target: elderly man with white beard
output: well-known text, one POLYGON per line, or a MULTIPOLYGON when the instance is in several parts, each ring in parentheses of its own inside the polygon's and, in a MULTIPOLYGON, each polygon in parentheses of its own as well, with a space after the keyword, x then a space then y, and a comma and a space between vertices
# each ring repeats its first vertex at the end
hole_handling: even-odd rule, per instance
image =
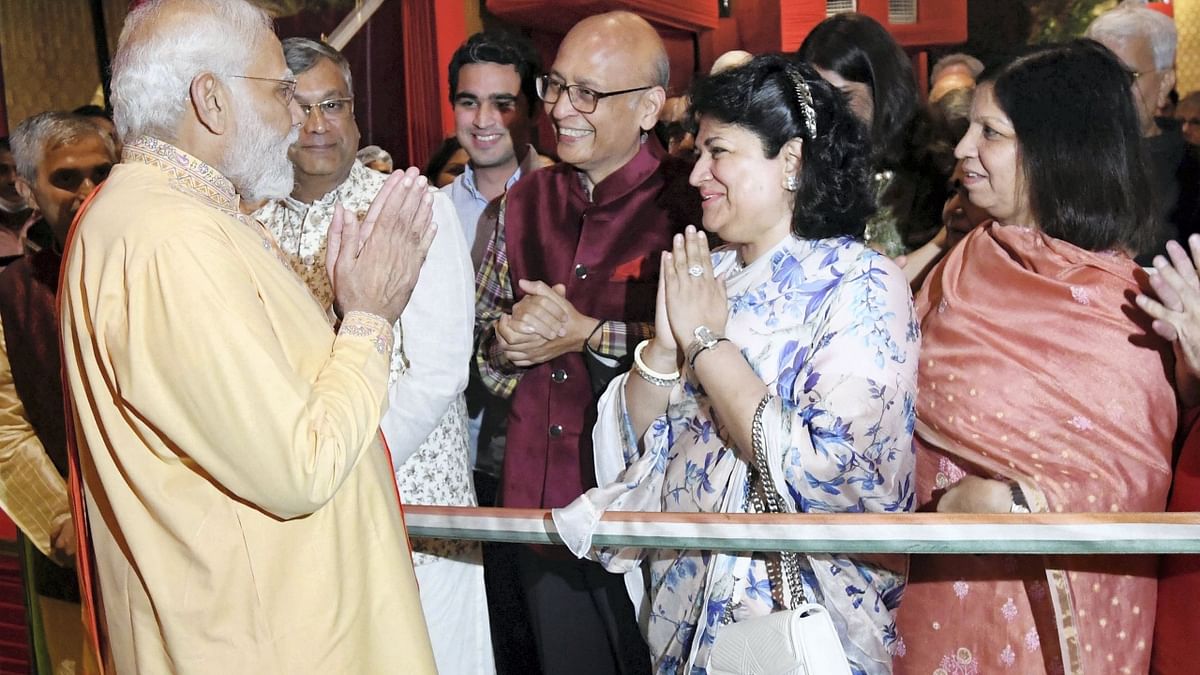
POLYGON ((429 187, 413 170, 392 176, 361 220, 338 209, 331 226, 329 251, 335 325, 287 265, 269 233, 241 211, 240 201, 285 197, 293 187, 288 151, 303 115, 293 99, 295 84, 265 13, 243 0, 158 0, 143 4, 126 18, 112 72, 115 121, 125 144, 124 160, 85 208, 66 253, 61 294, 64 364, 74 415, 81 497, 96 568, 81 577, 98 581, 84 600, 100 604, 102 655, 111 673, 432 673, 436 671, 422 616, 390 462, 377 431, 387 392, 393 325, 408 302, 435 231, 429 187))

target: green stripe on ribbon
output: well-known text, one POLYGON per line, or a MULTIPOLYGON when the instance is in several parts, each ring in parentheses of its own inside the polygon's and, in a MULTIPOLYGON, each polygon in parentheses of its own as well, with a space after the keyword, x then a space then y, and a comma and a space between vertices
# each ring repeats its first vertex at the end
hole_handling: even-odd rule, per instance
MULTIPOLYGON (((620 514, 602 520, 593 538, 593 545, 690 550, 742 551, 791 551, 810 553, 1001 554, 1052 554, 1056 555, 1200 553, 1200 514, 1034 514, 1029 516, 944 514, 797 514, 766 516, 759 514, 620 514)), ((546 511, 406 506, 406 518, 410 536, 483 541, 563 545, 546 511)))

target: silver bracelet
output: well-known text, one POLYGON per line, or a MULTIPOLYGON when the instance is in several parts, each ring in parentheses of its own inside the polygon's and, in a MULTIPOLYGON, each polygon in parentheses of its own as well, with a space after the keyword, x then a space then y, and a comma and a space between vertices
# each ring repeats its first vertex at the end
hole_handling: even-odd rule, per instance
POLYGON ((642 359, 642 352, 650 340, 644 340, 636 346, 634 353, 634 370, 642 379, 653 385, 660 387, 671 387, 680 380, 680 373, 678 369, 671 373, 663 373, 649 368, 642 359))

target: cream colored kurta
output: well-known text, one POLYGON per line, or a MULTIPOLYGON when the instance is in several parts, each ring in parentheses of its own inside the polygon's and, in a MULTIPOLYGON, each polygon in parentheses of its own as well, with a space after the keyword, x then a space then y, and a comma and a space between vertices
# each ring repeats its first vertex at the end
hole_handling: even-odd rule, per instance
POLYGON ((125 146, 124 163, 116 167, 79 225, 66 259, 62 305, 69 392, 75 405, 85 492, 111 659, 118 673, 285 673, 358 674, 435 672, 388 459, 379 442, 378 425, 387 390, 392 329, 380 318, 352 312, 336 335, 303 283, 278 258, 271 239, 255 222, 241 215, 231 185, 211 167, 167 144, 143 137, 125 146))
POLYGON ((17 393, 5 342, 2 323, 0 326, 0 508, 5 511, 28 539, 46 556, 53 557, 52 537, 70 517, 67 488, 33 428, 17 393))

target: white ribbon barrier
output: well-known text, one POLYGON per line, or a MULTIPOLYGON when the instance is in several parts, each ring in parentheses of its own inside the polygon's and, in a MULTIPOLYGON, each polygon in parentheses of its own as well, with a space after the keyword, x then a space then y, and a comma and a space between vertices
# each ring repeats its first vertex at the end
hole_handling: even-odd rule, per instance
MULTIPOLYGON (((794 551, 806 553, 896 553, 952 554, 975 553, 1058 554, 1137 554, 1200 553, 1200 513, 952 514, 929 513, 907 514, 685 514, 610 512, 604 515, 593 539, 594 545, 734 551, 794 551)), ((475 508, 405 505, 404 510, 409 536, 556 545, 562 545, 548 511, 527 509, 475 508)))

